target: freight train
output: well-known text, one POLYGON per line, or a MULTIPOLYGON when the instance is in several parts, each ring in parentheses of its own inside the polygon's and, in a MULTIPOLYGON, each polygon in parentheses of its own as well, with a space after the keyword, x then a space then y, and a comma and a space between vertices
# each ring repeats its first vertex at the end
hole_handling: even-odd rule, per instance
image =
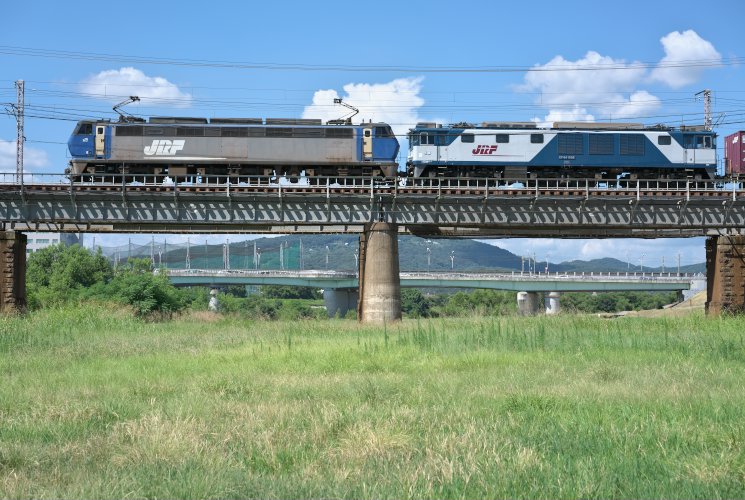
POLYGON ((633 178, 680 178, 713 179, 717 175, 716 134, 702 126, 691 126, 675 129, 663 126, 646 127, 640 124, 628 123, 593 123, 557 122, 550 128, 538 128, 534 122, 486 122, 479 125, 465 123, 443 126, 436 123, 419 123, 409 133, 408 173, 415 177, 433 177, 552 178, 583 178, 614 179, 624 175, 633 178))
MULTIPOLYGON (((387 123, 352 124, 350 118, 326 122, 312 119, 193 118, 153 117, 148 120, 123 116, 120 121, 80 121, 68 142, 71 158, 68 174, 75 180, 90 174, 122 174, 127 177, 145 174, 160 178, 180 176, 219 176, 229 180, 248 175, 274 176, 339 177, 349 176, 388 177, 400 176, 397 158, 400 144, 387 123)), ((408 134, 409 146, 406 175, 411 177, 534 178, 675 178, 712 179, 716 177, 716 134, 702 126, 684 126, 676 129, 663 126, 646 127, 639 124, 557 122, 550 128, 539 128, 535 123, 487 122, 478 125, 465 123, 443 126, 436 123, 418 123, 408 134)))
POLYGON ((279 175, 316 177, 321 176, 397 176, 399 144, 389 125, 385 123, 366 123, 355 125, 346 120, 324 125, 320 120, 308 119, 194 118, 152 117, 146 122, 140 119, 117 122, 105 121, 80 121, 67 143, 71 158, 68 174, 75 179, 91 174, 122 174, 127 177, 145 174, 160 178, 179 176, 219 176, 227 178, 250 175, 279 175))

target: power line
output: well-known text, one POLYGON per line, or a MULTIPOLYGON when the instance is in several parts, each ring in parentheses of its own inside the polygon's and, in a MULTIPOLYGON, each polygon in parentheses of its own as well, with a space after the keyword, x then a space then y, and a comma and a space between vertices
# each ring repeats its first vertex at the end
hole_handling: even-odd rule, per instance
POLYGON ((613 70, 620 71, 659 68, 712 67, 741 65, 745 60, 741 57, 673 61, 597 64, 579 66, 573 63, 538 66, 484 66, 460 67, 403 65, 399 66, 326 65, 318 65, 291 63, 245 62, 231 61, 182 59, 88 52, 66 51, 4 45, 0 45, 0 54, 18 56, 63 59, 104 61, 124 63, 216 68, 285 71, 337 71, 360 72, 399 72, 432 73, 517 73, 540 72, 602 71, 613 70))
MULTIPOLYGON (((455 91, 394 91, 377 90, 373 92, 380 93, 410 94, 419 96, 440 95, 457 95, 461 94, 468 95, 478 94, 489 95, 515 95, 516 91, 478 90, 459 89, 455 91)), ((270 88, 256 87, 250 87, 191 85, 185 85, 183 89, 218 90, 231 90, 268 92, 316 92, 318 88, 284 88, 274 87, 270 88)), ((87 85, 97 85, 101 86, 108 85, 129 88, 170 88, 172 85, 162 85, 120 82, 115 84, 97 83, 88 82, 87 85)), ((519 95, 580 95, 587 94, 586 90, 551 92, 541 91, 520 91, 519 95)), ((58 86, 68 86, 81 87, 81 82, 66 82, 42 80, 26 80, 27 84, 46 84, 58 86)), ((654 94, 676 94, 689 96, 691 91, 657 90, 654 94)), ((728 94, 745 94, 745 90, 724 90, 720 89, 714 91, 715 95, 728 94)), ((616 95, 617 91, 599 91, 593 93, 600 94, 616 95)), ((9 90, 5 91, 0 90, 0 94, 16 95, 14 91, 9 90)), ((10 83, 12 88, 13 80, 0 80, 0 82, 10 83)), ((37 89, 29 89, 33 91, 37 89)))

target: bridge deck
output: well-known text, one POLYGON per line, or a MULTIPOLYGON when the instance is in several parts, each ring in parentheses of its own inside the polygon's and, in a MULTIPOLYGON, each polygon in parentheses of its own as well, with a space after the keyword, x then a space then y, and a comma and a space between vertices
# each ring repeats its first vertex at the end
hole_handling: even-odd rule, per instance
POLYGON ((72 232, 277 233, 303 232, 310 233, 362 232, 365 223, 382 220, 398 224, 400 231, 431 236, 478 237, 542 236, 561 237, 680 237, 742 232, 745 227, 745 192, 739 184, 708 181, 629 181, 565 180, 477 181, 464 179, 376 181, 365 179, 319 179, 313 186, 306 178, 296 183, 269 178, 247 178, 228 183, 221 179, 206 179, 202 182, 152 182, 152 178, 129 183, 112 176, 91 178, 89 183, 73 183, 59 176, 34 176, 22 184, 0 181, 0 221, 4 230, 72 232))

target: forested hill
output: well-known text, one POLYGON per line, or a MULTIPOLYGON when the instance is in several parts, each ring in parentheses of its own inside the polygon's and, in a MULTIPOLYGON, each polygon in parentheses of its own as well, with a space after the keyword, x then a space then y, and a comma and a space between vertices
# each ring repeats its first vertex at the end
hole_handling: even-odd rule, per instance
MULTIPOLYGON (((399 251, 400 267, 402 271, 444 271, 452 269, 459 271, 529 271, 528 260, 496 246, 469 239, 428 239, 411 236, 399 236, 399 251)), ((355 266, 355 252, 359 238, 354 235, 289 235, 272 238, 262 238, 255 240, 257 247, 261 249, 260 267, 264 269, 278 269, 280 262, 280 243, 284 245, 282 257, 285 268, 300 269, 302 259, 304 269, 320 269, 353 270, 355 266)), ((613 258, 604 258, 587 261, 574 260, 561 263, 549 262, 549 272, 616 272, 639 271, 639 263, 629 263, 613 258)), ((705 263, 681 266, 680 272, 705 272, 705 263)), ((236 250, 252 252, 253 240, 247 244, 235 243, 241 247, 232 251, 231 255, 236 255, 236 250)), ((671 256, 665 268, 665 272, 674 272, 678 269, 671 256)), ((539 258, 536 267, 541 273, 545 270, 546 263, 539 258)), ((644 266, 644 272, 661 272, 660 267, 644 266)), ((200 250, 196 246, 192 248, 192 255, 199 255, 200 250)))

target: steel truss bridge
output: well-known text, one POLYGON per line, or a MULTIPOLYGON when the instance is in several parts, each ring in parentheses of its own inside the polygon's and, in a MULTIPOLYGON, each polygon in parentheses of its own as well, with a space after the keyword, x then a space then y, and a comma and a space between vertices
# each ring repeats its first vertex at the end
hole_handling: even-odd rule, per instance
POLYGON ((620 180, 616 181, 548 179, 486 180, 460 179, 278 178, 274 177, 202 178, 123 177, 115 175, 86 176, 82 181, 73 181, 61 175, 26 175, 21 183, 13 174, 0 177, 0 223, 5 231, 209 233, 361 233, 368 222, 381 221, 395 223, 399 231, 425 236, 462 237, 684 237, 741 233, 745 227, 745 190, 739 183, 718 181, 671 180, 620 180))

